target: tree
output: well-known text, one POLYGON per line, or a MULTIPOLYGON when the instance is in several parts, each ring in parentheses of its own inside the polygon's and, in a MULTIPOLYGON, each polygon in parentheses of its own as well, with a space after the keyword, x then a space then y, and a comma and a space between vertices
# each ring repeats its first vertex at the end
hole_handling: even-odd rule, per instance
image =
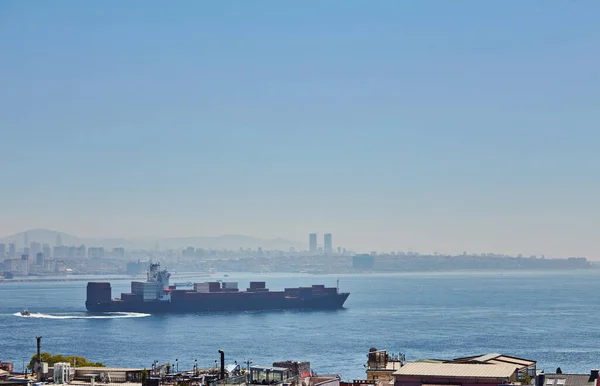
POLYGON ((170 372, 171 367, 170 363, 167 363, 165 367, 166 373, 167 375, 171 373, 170 372))
MULTIPOLYGON (((102 363, 98 362, 90 362, 85 358, 81 356, 64 356, 61 354, 52 355, 52 354, 45 352, 41 354, 41 358, 42 362, 47 362, 49 366, 53 366, 55 363, 64 362, 68 362, 71 366, 86 367, 105 367, 102 363)), ((31 359, 29 364, 31 368, 35 368, 34 366, 37 361, 37 354, 34 354, 31 359)))
POLYGON ((141 380, 142 386, 146 386, 148 376, 148 372, 146 368, 145 367, 142 371, 141 376, 141 380))

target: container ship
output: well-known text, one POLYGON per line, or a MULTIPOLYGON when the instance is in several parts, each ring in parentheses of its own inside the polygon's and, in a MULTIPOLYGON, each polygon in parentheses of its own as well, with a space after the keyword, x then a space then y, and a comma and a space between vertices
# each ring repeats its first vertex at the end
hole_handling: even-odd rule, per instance
POLYGON ((337 287, 329 288, 322 285, 313 285, 309 287, 287 288, 282 291, 272 291, 266 288, 266 283, 253 281, 245 291, 240 291, 237 282, 213 282, 193 283, 193 289, 179 289, 174 285, 169 284, 170 273, 165 269, 161 270, 159 263, 152 263, 148 268, 146 282, 132 281, 130 293, 122 293, 120 298, 113 299, 110 282, 87 282, 87 292, 86 307, 89 312, 119 312, 164 313, 202 312, 219 311, 279 310, 292 309, 335 309, 342 308, 350 293, 341 293, 337 287))

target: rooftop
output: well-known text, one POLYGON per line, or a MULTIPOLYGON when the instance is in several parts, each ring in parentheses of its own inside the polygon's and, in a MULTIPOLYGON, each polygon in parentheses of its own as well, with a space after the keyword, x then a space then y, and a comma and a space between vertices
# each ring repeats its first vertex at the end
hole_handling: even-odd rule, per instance
POLYGON ((434 376, 452 378, 508 378, 512 376, 518 367, 514 365, 503 365, 482 364, 448 363, 411 362, 405 365, 393 374, 395 375, 412 376, 434 376))
POLYGON ((535 365, 536 361, 520 358, 510 356, 496 353, 492 353, 488 354, 476 356, 458 358, 454 359, 453 362, 475 362, 497 364, 504 364, 502 363, 518 365, 520 367, 527 367, 535 365))
MULTIPOLYGON (((141 371, 144 369, 138 368, 118 368, 96 367, 77 367, 73 370, 76 370, 78 372, 89 372, 93 373, 100 372, 128 372, 141 371)), ((152 370, 147 370, 150 371, 152 370)))
POLYGON ((544 386, 593 386, 596 382, 588 382, 590 375, 588 374, 545 374, 545 381, 544 386))

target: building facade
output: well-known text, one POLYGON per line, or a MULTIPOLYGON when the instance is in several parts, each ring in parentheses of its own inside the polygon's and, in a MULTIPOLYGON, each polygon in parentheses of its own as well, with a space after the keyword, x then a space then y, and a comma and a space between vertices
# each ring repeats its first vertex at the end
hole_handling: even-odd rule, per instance
POLYGON ((331 255, 333 252, 332 238, 332 234, 329 233, 324 235, 324 253, 328 255, 331 255))
POLYGON ((309 251, 312 253, 316 253, 317 251, 317 235, 316 233, 313 233, 309 234, 309 251))

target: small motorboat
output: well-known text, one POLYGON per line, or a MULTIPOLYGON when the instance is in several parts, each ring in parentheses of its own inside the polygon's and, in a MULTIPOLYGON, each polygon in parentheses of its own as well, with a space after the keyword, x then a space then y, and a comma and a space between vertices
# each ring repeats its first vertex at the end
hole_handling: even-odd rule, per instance
POLYGON ((25 308, 22 312, 21 310, 21 315, 24 316, 30 316, 31 314, 27 308, 25 308))

